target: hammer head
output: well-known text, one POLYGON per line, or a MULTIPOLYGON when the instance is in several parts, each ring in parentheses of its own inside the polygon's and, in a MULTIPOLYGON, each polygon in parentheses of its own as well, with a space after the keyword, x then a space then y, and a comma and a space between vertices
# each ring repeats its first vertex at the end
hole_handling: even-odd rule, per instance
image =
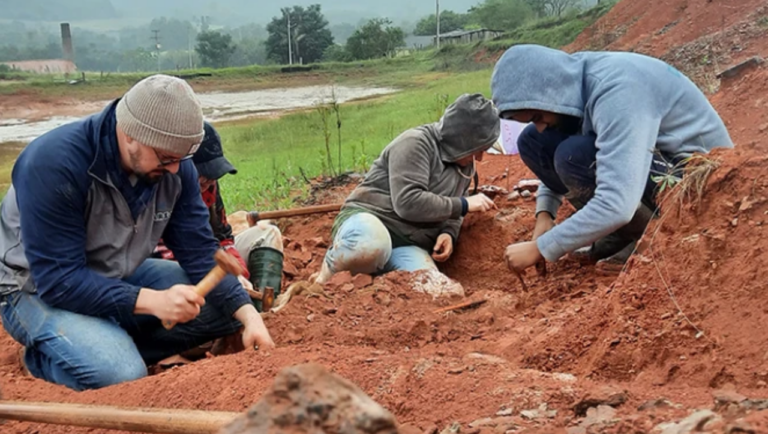
POLYGON ((234 256, 227 253, 222 249, 220 249, 215 254, 214 258, 218 266, 228 273, 237 276, 243 275, 245 271, 244 268, 238 260, 234 256))

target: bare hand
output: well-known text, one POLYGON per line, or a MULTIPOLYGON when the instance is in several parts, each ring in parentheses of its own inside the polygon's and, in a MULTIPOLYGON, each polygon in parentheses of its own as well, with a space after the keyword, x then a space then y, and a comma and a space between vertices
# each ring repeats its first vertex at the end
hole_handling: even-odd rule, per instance
POLYGON ((497 207, 493 201, 484 194, 481 193, 476 195, 472 196, 466 198, 468 203, 468 212, 483 212, 487 211, 491 209, 497 209, 497 207))
POLYGON ((452 237, 448 234, 443 233, 439 236, 434 247, 432 257, 435 261, 440 262, 444 262, 449 259, 453 251, 453 242, 452 237))
POLYGON ((260 349, 274 349, 275 345, 260 315, 251 304, 243 306, 235 312, 235 317, 244 327, 242 337, 243 344, 246 349, 252 349, 257 347, 260 349))
POLYGON ((164 291, 156 291, 157 300, 153 301, 152 314, 164 322, 179 323, 184 323, 192 320, 198 316, 203 305, 205 305, 205 299, 195 292, 195 286, 179 284, 172 287, 164 291))
POLYGON ((254 289, 252 283, 246 278, 242 275, 238 275, 238 280, 246 290, 247 291, 253 291, 254 289))
POLYGON ((541 253, 539 251, 536 243, 532 241, 509 245, 505 250, 505 257, 508 267, 511 271, 521 272, 543 260, 541 253))

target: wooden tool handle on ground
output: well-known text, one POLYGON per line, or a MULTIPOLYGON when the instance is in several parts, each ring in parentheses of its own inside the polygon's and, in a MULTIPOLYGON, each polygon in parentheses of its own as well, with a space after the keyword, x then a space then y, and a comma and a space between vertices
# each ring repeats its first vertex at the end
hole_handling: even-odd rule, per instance
POLYGON ((29 403, 10 401, 0 401, 0 419, 82 427, 160 434, 216 434, 226 425, 239 416, 239 413, 186 410, 177 410, 129 408, 72 404, 44 403, 29 403))
POLYGON ((264 220, 282 218, 319 213, 340 211, 342 204, 331 204, 327 205, 312 206, 300 208, 284 210, 257 212, 259 211, 249 212, 247 216, 249 226, 253 226, 260 220, 264 220))

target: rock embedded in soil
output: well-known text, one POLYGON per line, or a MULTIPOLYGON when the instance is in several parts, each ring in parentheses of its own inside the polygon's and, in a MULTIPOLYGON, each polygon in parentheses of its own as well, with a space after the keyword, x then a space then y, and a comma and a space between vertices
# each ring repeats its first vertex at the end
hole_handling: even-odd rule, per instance
POLYGON ((673 406, 673 403, 665 399, 661 398, 659 399, 651 400, 647 401, 638 407, 638 411, 646 411, 654 409, 669 408, 673 406))
POLYGON ((664 423, 657 426, 653 432, 664 434, 687 434, 704 431, 706 425, 718 422, 722 418, 711 410, 701 410, 694 413, 677 423, 664 423))
POLYGON ((354 284, 355 289, 362 289, 367 287, 373 284, 373 279, 370 275, 366 274, 358 274, 353 277, 352 283, 354 284))
POLYGON ((733 390, 721 389, 713 392, 714 403, 714 407, 715 411, 722 411, 727 409, 731 407, 734 408, 738 408, 739 404, 747 400, 747 398, 733 390))
POLYGON ((429 270, 424 270, 413 273, 409 283, 412 288, 417 292, 429 294, 434 298, 447 297, 465 297, 465 292, 463 286, 458 282, 448 277, 439 271, 434 269, 429 270))
POLYGON ((353 279, 351 273, 347 271, 343 271, 335 274, 325 283, 325 288, 332 291, 342 287, 347 284, 352 283, 353 279))
POLYGON ((286 433, 299 434, 303 433, 352 434, 398 434, 398 429, 394 416, 386 409, 374 401, 358 387, 349 381, 328 371, 322 366, 315 364, 305 364, 284 369, 277 376, 272 386, 246 414, 238 418, 223 429, 219 434, 269 434, 286 433))
POLYGON ((586 416, 588 409, 602 405, 613 407, 618 407, 625 403, 628 399, 627 393, 621 390, 616 389, 612 387, 607 386, 589 394, 574 406, 573 409, 576 416, 586 416))

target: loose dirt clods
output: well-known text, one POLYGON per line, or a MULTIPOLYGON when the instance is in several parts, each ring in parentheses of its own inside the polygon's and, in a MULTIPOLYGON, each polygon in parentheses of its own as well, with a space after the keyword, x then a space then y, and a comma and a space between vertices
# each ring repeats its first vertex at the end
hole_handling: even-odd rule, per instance
MULTIPOLYGON (((545 278, 529 271, 524 277, 529 290, 525 294, 502 260, 508 243, 530 239, 534 224, 534 201, 516 197, 497 196, 498 211, 467 217, 453 257, 440 269, 461 285, 466 299, 487 299, 481 306, 445 313, 433 312, 457 303, 456 297, 436 297, 413 290, 413 275, 397 272, 356 286, 352 280, 324 290, 327 296, 299 296, 265 319, 279 347, 275 351, 242 353, 207 359, 109 389, 77 393, 27 377, 20 370, 16 344, 6 335, 0 336, 0 384, 6 399, 245 411, 271 387, 279 370, 302 363, 314 362, 345 378, 387 409, 408 432, 437 433, 711 433, 768 432, 768 338, 763 325, 768 323, 768 239, 764 233, 768 216, 768 144, 764 135, 768 121, 768 73, 763 65, 718 82, 709 98, 724 119, 737 146, 731 151, 714 153, 708 157, 720 162, 702 186, 701 202, 684 200, 680 208, 651 224, 644 251, 633 257, 619 278, 597 275, 594 269, 567 259, 551 265, 545 278)), ((768 37, 747 25, 761 9, 760 1, 655 0, 631 2, 624 0, 576 42, 569 51, 610 40, 609 48, 633 50, 705 66, 690 69, 704 82, 717 71, 755 55, 768 56, 768 37), (708 64, 706 42, 726 64, 708 64)), ((333 214, 281 221, 286 238, 286 287, 319 271, 325 247, 312 239, 329 235, 333 214)), ((515 156, 492 156, 477 165, 482 182, 502 188, 533 176, 515 156)), ((3 433, 99 433, 104 431, 10 423, 3 426, 3 433)), ((573 210, 563 209, 560 220, 573 210)), ((349 187, 335 187, 338 194, 349 187)))

